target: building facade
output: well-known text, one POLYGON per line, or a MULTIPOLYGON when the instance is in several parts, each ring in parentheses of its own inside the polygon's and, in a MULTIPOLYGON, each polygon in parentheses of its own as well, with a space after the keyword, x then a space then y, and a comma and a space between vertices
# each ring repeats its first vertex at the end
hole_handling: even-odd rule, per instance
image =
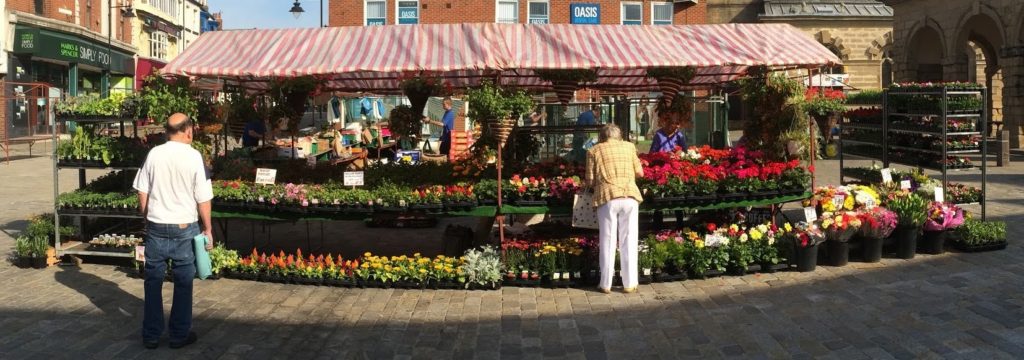
POLYGON ((207 7, 200 11, 200 33, 203 33, 211 31, 218 31, 223 29, 222 12, 210 13, 207 7))
POLYGON ((138 49, 138 60, 136 66, 136 72, 135 89, 141 89, 144 79, 158 69, 163 67, 197 39, 201 33, 203 20, 202 15, 208 8, 206 0, 133 0, 137 16, 134 20, 134 34, 135 44, 138 49))
POLYGON ((893 58, 895 62, 895 76, 897 81, 968 81, 984 84, 991 94, 988 106, 993 121, 1003 121, 1004 130, 1009 130, 1010 147, 1020 148, 1024 137, 1024 0, 983 0, 971 1, 949 0, 885 0, 895 11, 893 46, 893 58))
POLYGON ((814 38, 837 54, 843 61, 843 66, 824 71, 835 73, 834 78, 854 89, 877 89, 888 85, 892 80, 893 61, 890 53, 892 42, 893 12, 891 8, 877 0, 708 0, 708 23, 786 23, 795 26, 814 38))
POLYGON ((130 86, 134 71, 134 56, 136 49, 132 44, 131 18, 118 8, 110 8, 122 4, 116 0, 93 1, 89 0, 10 0, 5 3, 5 25, 4 48, 7 52, 4 82, 5 96, 3 113, 8 137, 47 133, 52 120, 48 117, 44 106, 37 102, 10 96, 31 87, 27 83, 47 83, 51 89, 50 96, 94 94, 99 96, 130 86))
POLYGON ((338 0, 329 0, 329 26, 349 26, 411 24, 466 23, 575 24, 677 25, 705 23, 705 10, 707 5, 704 1, 688 0, 664 1, 629 1, 607 0, 578 1, 558 0, 338 0))

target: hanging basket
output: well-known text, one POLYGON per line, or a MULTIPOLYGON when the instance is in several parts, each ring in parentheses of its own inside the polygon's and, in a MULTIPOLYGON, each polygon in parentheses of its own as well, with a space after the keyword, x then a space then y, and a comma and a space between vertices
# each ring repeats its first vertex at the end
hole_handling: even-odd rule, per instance
POLYGON ((567 106, 573 99, 575 95, 575 92, 578 88, 578 84, 573 81, 553 81, 553 88, 556 94, 559 101, 563 106, 567 106))
POLYGON ((687 67, 662 67, 660 68, 651 68, 647 69, 647 76, 656 79, 659 87, 661 89, 664 99, 671 103, 684 86, 688 84, 693 79, 695 72, 693 68, 687 67))
POLYGON ((514 125, 514 121, 510 119, 502 119, 500 120, 488 120, 487 122, 490 130, 494 135, 500 144, 504 145, 512 131, 514 125))
POLYGON ((677 95, 682 89, 685 84, 685 80, 673 77, 661 77, 656 79, 661 90, 662 94, 665 99, 671 103, 677 95))

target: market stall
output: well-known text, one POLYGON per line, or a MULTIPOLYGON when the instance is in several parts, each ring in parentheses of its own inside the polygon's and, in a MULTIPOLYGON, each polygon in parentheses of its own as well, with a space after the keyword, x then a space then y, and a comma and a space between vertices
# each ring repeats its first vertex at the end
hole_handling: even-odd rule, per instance
MULTIPOLYGON (((767 75, 774 71, 807 69, 840 62, 833 53, 789 25, 745 24, 678 26, 609 26, 460 24, 269 30, 238 30, 208 33, 163 69, 166 77, 187 76, 208 89, 235 88, 242 94, 264 94, 289 107, 284 114, 296 120, 308 96, 331 91, 377 94, 403 94, 410 99, 411 108, 394 107, 405 117, 418 116, 430 95, 465 94, 473 121, 486 124, 482 131, 494 137, 493 148, 480 147, 472 156, 441 164, 369 164, 358 181, 349 183, 344 168, 326 167, 316 161, 280 161, 273 164, 277 177, 271 181, 254 179, 256 164, 242 152, 230 152, 217 158, 233 173, 220 175, 215 184, 215 217, 264 221, 312 221, 361 218, 373 214, 423 214, 435 216, 480 216, 501 219, 507 214, 565 214, 579 183, 579 171, 558 159, 530 164, 504 164, 503 145, 513 126, 513 119, 531 107, 529 96, 517 91, 558 92, 586 89, 659 92, 670 101, 683 89, 710 89, 723 83, 749 78, 746 86, 759 89, 756 109, 767 109, 754 123, 770 123, 794 114, 800 108, 785 101, 793 95, 786 78, 767 75), (481 105, 488 96, 499 102, 514 102, 515 110, 481 105), (333 50, 375 48, 369 53, 333 50)), ((780 204, 807 198, 812 177, 805 146, 795 139, 809 129, 807 125, 749 133, 750 148, 719 149, 695 148, 668 156, 645 156, 646 171, 644 211, 700 211, 780 204), (765 145, 758 138, 776 139, 779 144, 765 145)), ((59 199, 58 212, 104 212, 109 215, 128 208, 85 193, 59 199)), ((243 260, 242 273, 260 273, 293 256, 257 254, 243 260)), ((348 261, 380 263, 393 260, 366 255, 358 259, 328 259, 334 267, 357 271, 348 261)), ((323 257, 309 259, 308 264, 325 265, 323 257)), ((544 277, 562 279, 547 269, 544 277)), ((512 240, 500 235, 503 247, 512 240)), ((442 269, 452 265, 441 260, 442 269)))

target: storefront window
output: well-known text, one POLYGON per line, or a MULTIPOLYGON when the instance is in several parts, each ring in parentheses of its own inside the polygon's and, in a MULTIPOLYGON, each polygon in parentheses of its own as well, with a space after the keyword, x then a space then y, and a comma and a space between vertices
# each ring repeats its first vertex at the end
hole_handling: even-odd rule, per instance
POLYGON ((548 2, 544 1, 532 1, 528 3, 529 9, 529 24, 549 24, 549 6, 548 2))
POLYGON ((652 25, 673 25, 673 3, 651 3, 652 15, 652 25))
POLYGON ((497 10, 496 23, 509 23, 513 24, 518 23, 518 1, 499 0, 497 3, 497 10))
POLYGON ((172 17, 176 17, 179 6, 179 0, 143 0, 142 3, 147 3, 159 9, 172 17))
POLYGON ((168 39, 168 34, 161 31, 153 31, 150 35, 150 57, 161 59, 166 59, 167 55, 168 39))
POLYGON ((365 1, 365 25, 385 25, 386 21, 386 1, 370 0, 365 1))
POLYGON ((627 25, 642 25, 642 3, 622 3, 622 24, 627 25))
POLYGON ((398 11, 398 24, 418 24, 418 1, 397 1, 398 11))

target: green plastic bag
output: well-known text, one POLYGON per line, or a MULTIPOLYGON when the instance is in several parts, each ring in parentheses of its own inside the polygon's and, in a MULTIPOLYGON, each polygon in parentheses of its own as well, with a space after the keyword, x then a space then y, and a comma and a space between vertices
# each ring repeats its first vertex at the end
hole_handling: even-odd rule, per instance
POLYGON ((204 280, 212 275, 212 266, 209 253, 206 249, 206 245, 209 239, 204 235, 199 233, 194 239, 195 265, 199 279, 204 280))

